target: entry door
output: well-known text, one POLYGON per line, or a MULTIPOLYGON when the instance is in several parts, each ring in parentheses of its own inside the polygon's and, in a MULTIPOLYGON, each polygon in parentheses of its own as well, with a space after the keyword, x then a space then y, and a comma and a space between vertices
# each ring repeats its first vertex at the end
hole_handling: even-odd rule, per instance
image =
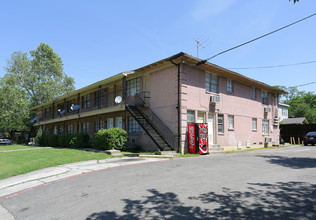
POLYGON ((120 128, 122 128, 122 117, 116 117, 115 120, 115 127, 120 128))
POLYGON ((107 129, 113 128, 113 118, 108 118, 107 121, 107 129))
POLYGON ((208 117, 208 137, 209 147, 212 144, 214 144, 214 116, 213 114, 209 114, 208 117))

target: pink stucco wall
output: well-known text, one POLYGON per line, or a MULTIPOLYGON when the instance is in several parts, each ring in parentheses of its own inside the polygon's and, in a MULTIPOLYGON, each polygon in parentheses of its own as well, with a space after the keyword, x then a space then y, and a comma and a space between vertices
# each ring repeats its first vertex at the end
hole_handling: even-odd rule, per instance
MULTIPOLYGON (((234 92, 232 93, 227 92, 227 78, 219 77, 218 87, 219 85, 218 94, 212 94, 220 96, 220 102, 215 105, 211 105, 209 100, 212 93, 206 91, 205 86, 205 72, 188 66, 184 66, 182 74, 182 89, 184 92, 181 103, 183 111, 192 110, 196 112, 205 112, 205 118, 207 121, 207 114, 215 114, 215 143, 221 146, 236 146, 239 141, 244 147, 248 139, 252 145, 258 145, 264 142, 265 135, 262 134, 262 120, 264 119, 269 120, 269 133, 267 136, 271 137, 274 144, 279 144, 279 130, 278 126, 273 126, 275 114, 276 114, 275 99, 271 93, 269 93, 269 104, 264 106, 261 102, 261 89, 257 87, 257 99, 251 99, 251 85, 246 85, 242 84, 237 81, 234 81, 234 92), (218 114, 224 115, 224 131, 221 135, 217 133, 217 118, 218 114), (228 115, 234 116, 234 130, 228 130, 228 115), (257 118, 257 131, 252 131, 252 118, 257 118), (267 114, 264 113, 264 107, 270 107, 272 111, 267 114)), ((186 138, 186 124, 184 121, 182 130, 183 138, 186 138)), ((184 146, 186 147, 186 142, 183 142, 184 146)))

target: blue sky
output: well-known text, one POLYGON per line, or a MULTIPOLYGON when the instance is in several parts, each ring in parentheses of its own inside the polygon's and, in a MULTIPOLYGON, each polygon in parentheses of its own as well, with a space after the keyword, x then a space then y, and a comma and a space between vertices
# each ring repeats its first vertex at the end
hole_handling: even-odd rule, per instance
MULTIPOLYGON (((13 52, 18 51, 26 52, 36 49, 41 42, 48 43, 62 59, 65 73, 75 79, 77 89, 122 72, 135 69, 178 53, 184 52, 197 57, 195 39, 202 40, 207 40, 206 47, 199 50, 199 58, 205 59, 225 50, 286 25, 316 12, 316 0, 302 0, 295 5, 287 0, 270 1, 236 0, 164 0, 156 1, 136 0, 132 1, 124 0, 95 0, 91 1, 75 0, 50 0, 45 1, 41 0, 0 1, 0 28, 1 32, 0 69, 0 78, 5 74, 4 67, 13 52)), ((277 33, 217 57, 209 61, 225 68, 251 67, 298 63, 316 60, 316 16, 277 33)), ((316 63, 304 65, 267 69, 233 70, 249 77, 271 85, 295 86, 316 81, 316 63)), ((308 86, 297 87, 301 90, 316 92, 316 83, 308 86)))

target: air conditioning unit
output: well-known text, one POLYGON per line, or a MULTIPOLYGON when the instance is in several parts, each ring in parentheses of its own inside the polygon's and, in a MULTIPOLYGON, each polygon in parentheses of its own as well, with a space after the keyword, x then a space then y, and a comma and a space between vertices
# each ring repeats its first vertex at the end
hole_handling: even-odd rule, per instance
POLYGON ((279 119, 280 118, 276 117, 274 119, 274 124, 275 126, 279 125, 279 119))
POLYGON ((220 101, 220 96, 216 95, 211 95, 210 98, 210 103, 219 103, 220 101))
POLYGON ((271 108, 267 107, 264 108, 264 113, 268 113, 271 112, 271 108))
POLYGON ((272 138, 268 137, 265 137, 264 142, 267 143, 271 143, 272 142, 272 138))

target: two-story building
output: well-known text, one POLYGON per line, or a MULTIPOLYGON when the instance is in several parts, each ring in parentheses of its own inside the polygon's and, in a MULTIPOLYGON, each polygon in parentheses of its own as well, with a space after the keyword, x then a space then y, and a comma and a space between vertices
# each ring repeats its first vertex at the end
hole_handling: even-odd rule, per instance
POLYGON ((119 127, 127 130, 129 134, 129 145, 139 146, 146 150, 154 150, 158 148, 162 150, 171 149, 177 150, 183 153, 188 151, 187 134, 187 124, 193 122, 208 123, 209 147, 219 145, 227 149, 236 149, 241 146, 250 148, 263 145, 265 140, 269 140, 270 144, 279 144, 278 102, 278 98, 284 91, 210 63, 195 65, 201 60, 184 53, 180 53, 173 56, 129 72, 123 72, 114 76, 75 91, 44 104, 35 107, 38 119, 35 125, 55 134, 86 132, 91 136, 100 129, 105 128, 119 127))

